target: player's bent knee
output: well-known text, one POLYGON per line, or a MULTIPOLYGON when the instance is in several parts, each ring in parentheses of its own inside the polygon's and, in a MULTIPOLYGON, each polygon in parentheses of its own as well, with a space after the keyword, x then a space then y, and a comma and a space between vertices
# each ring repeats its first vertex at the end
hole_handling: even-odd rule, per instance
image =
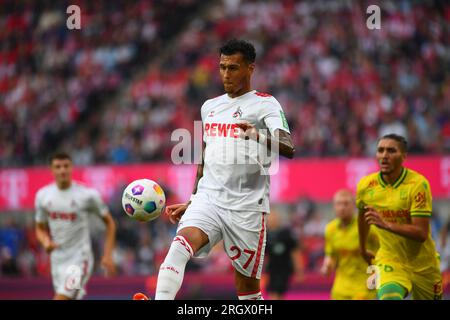
POLYGON ((404 287, 397 283, 392 282, 394 283, 388 283, 384 285, 378 290, 377 295, 378 299, 381 300, 403 300, 407 293, 407 291, 404 287))
POLYGON ((179 234, 174 238, 164 261, 161 265, 159 271, 155 299, 158 300, 173 300, 181 286, 183 280, 185 267, 188 261, 193 255, 194 252, 187 240, 183 235, 179 234))
POLYGON ((193 256, 195 251, 194 250, 190 243, 186 238, 185 236, 181 235, 176 235, 173 240, 172 245, 178 244, 182 246, 188 252, 190 256, 193 256))
POLYGON ((209 238, 208 238, 207 234, 200 229, 195 227, 187 227, 178 231, 177 235, 174 240, 174 242, 177 237, 182 237, 185 242, 186 243, 187 243, 192 250, 192 255, 202 248, 205 245, 209 242, 209 238))

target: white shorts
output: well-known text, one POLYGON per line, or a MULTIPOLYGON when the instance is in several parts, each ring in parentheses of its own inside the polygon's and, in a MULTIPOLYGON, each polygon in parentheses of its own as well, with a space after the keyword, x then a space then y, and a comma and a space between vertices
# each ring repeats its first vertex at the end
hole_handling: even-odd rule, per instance
POLYGON ((233 267, 239 272, 244 275, 253 278, 260 279, 262 270, 266 240, 266 222, 265 213, 252 211, 241 211, 225 209, 214 204, 203 194, 197 194, 194 198, 179 222, 177 232, 186 227, 197 227, 207 234, 209 239, 209 243, 196 252, 194 257, 205 257, 216 244, 223 239, 225 251, 232 262, 233 267))
POLYGON ((66 255, 66 258, 62 259, 61 257, 52 257, 51 270, 53 285, 55 293, 58 294, 63 295, 69 298, 78 300, 83 298, 86 293, 86 285, 92 273, 93 267, 93 257, 92 252, 87 251, 85 252, 77 252, 77 254, 70 255, 66 255))

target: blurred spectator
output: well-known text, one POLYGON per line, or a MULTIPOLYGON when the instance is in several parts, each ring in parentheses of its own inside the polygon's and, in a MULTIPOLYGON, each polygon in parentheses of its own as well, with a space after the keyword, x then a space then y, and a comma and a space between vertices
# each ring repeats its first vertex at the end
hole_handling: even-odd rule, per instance
MULTIPOLYGON (((187 17, 186 11, 198 9, 200 1, 178 0, 165 1, 163 7, 155 0, 139 0, 130 2, 124 0, 76 1, 82 13, 81 30, 69 30, 66 26, 66 2, 50 1, 24 1, 1 0, 0 27, 0 166, 9 166, 43 164, 55 147, 64 145, 76 150, 75 159, 78 164, 93 164, 93 155, 97 147, 97 130, 95 117, 101 114, 100 106, 140 69, 159 49, 163 42, 175 35, 187 17)), ((139 159, 128 155, 122 143, 130 139, 112 139, 107 151, 105 161, 121 163, 139 159)))
POLYGON ((18 265, 17 259, 19 254, 19 251, 23 242, 23 234, 20 228, 16 224, 13 217, 8 217, 0 230, 0 256, 1 274, 12 276, 13 275, 19 275, 20 271, 18 265))
POLYGON ((156 269, 155 267, 154 258, 155 254, 153 248, 152 248, 150 239, 148 235, 144 235, 138 250, 138 274, 147 275, 154 274, 156 269))
POLYGON ((13 257, 9 247, 1 247, 0 250, 0 270, 2 275, 7 276, 16 276, 20 275, 20 274, 15 258, 13 257))
POLYGON ((323 253, 324 243, 323 232, 327 223, 326 217, 320 211, 316 211, 306 222, 303 229, 303 241, 305 250, 308 254, 308 257, 306 265, 308 270, 313 271, 317 271, 320 267, 321 261, 324 255, 323 253))
POLYGON ((88 164, 101 162, 122 163, 170 159, 170 133, 177 128, 193 129, 193 121, 200 119, 199 110, 203 101, 222 93, 218 70, 218 49, 225 40, 234 37, 243 37, 253 42, 257 49, 258 66, 255 72, 253 87, 276 96, 284 107, 296 145, 297 156, 362 156, 372 154, 375 137, 386 133, 397 132, 413 140, 410 153, 446 153, 450 151, 449 116, 450 86, 449 67, 449 31, 446 27, 450 10, 450 4, 436 0, 423 3, 416 1, 387 1, 383 3, 383 25, 381 30, 368 30, 365 26, 364 8, 338 0, 328 1, 326 7, 311 1, 219 1, 209 4, 207 10, 188 21, 185 11, 207 6, 206 2, 190 0, 172 0, 163 4, 152 0, 139 0, 131 3, 123 0, 89 2, 82 0, 83 24, 81 31, 71 32, 65 26, 65 9, 61 3, 47 1, 25 2, 5 1, 0 16, 6 27, 0 34, 0 166, 42 164, 53 147, 60 145, 77 151, 77 163, 88 164), (178 39, 171 46, 164 46, 169 35, 178 39))

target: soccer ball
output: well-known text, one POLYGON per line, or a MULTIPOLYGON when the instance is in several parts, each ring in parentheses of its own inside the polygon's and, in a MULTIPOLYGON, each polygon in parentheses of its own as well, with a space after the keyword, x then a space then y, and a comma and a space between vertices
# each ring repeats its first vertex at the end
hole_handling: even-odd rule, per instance
POLYGON ((131 182, 125 189, 122 196, 122 206, 126 214, 133 219, 143 222, 151 221, 159 217, 165 206, 166 201, 164 192, 157 182, 147 179, 141 179, 131 182))

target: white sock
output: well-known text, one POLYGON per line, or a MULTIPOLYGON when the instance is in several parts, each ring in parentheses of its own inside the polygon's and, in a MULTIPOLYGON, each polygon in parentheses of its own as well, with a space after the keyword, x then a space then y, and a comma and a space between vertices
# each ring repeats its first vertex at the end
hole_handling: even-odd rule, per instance
POLYGON ((184 277, 185 266, 193 254, 192 248, 183 236, 176 236, 173 241, 163 263, 161 264, 158 276, 155 300, 174 300, 176 295, 180 288, 184 277))
POLYGON ((248 293, 238 294, 238 299, 241 300, 264 300, 260 291, 252 293, 248 293))

